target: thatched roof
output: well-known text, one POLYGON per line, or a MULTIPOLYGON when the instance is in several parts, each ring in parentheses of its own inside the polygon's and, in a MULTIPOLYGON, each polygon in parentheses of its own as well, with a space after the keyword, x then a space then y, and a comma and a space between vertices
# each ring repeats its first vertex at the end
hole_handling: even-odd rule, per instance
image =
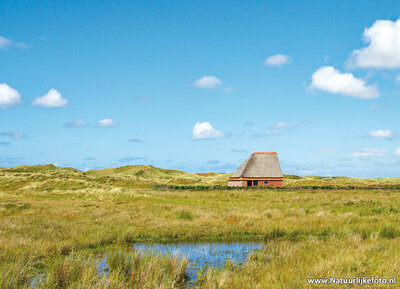
POLYGON ((251 155, 239 168, 231 177, 232 178, 283 178, 282 171, 279 162, 278 157, 276 152, 256 152, 251 155))

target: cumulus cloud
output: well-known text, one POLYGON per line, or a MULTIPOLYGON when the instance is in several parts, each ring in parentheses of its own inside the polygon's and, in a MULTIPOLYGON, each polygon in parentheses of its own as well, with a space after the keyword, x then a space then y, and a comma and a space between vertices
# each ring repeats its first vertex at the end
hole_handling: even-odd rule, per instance
POLYGON ((0 135, 5 137, 9 137, 15 139, 15 140, 19 140, 25 137, 26 137, 26 135, 18 132, 1 132, 0 135))
POLYGON ((197 122, 194 126, 192 132, 192 138, 195 139, 209 139, 220 138, 224 136, 225 135, 221 132, 217 130, 208 122, 197 122))
POLYGON ((350 155, 353 157, 361 158, 366 157, 382 157, 386 155, 386 149, 385 149, 366 148, 365 148, 361 150, 353 153, 350 155))
POLYGON ((5 108, 12 106, 19 105, 21 102, 21 97, 18 91, 13 88, 12 88, 5 83, 1 83, 0 86, 0 107, 5 108))
POLYGON ((395 152, 395 156, 398 157, 400 157, 400 146, 395 152))
POLYGON ((105 128, 113 127, 117 125, 118 124, 111 119, 107 118, 104 119, 99 121, 97 125, 98 127, 105 128))
POLYGON ((275 55, 270 56, 264 61, 264 65, 271 66, 280 66, 284 64, 286 64, 290 62, 290 56, 281 54, 277 54, 275 55))
POLYGON ((62 97, 61 93, 55 89, 50 89, 48 93, 42 96, 35 99, 32 103, 34 105, 54 108, 63 107, 67 105, 68 101, 67 99, 62 97))
POLYGON ((361 79, 354 77, 354 75, 350 73, 342 73, 338 70, 331 66, 325 66, 320 68, 312 74, 312 82, 310 88, 348 96, 367 99, 379 98, 379 92, 376 86, 366 85, 365 81, 361 79))
POLYGON ((204 76, 194 82, 194 86, 198 87, 199 88, 213 89, 217 88, 222 85, 222 81, 216 77, 214 76, 204 76))
POLYGON ((73 122, 69 122, 64 125, 66 127, 71 128, 75 128, 84 127, 88 126, 88 123, 84 121, 80 120, 77 120, 73 122))
POLYGON ((347 67, 372 68, 400 68, 400 18, 396 21, 384 20, 377 20, 371 27, 364 30, 363 39, 367 46, 358 50, 353 51, 347 63, 347 67))
POLYGON ((394 137, 394 135, 389 128, 384 130, 374 130, 369 133, 369 136, 373 138, 377 138, 390 139, 394 137))

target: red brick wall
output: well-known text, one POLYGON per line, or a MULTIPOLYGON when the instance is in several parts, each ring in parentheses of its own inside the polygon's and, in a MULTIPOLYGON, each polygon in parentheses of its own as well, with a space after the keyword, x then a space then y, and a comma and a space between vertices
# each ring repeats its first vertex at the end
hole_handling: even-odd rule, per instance
POLYGON ((264 185, 266 184, 261 184, 264 186, 268 186, 275 187, 282 186, 283 184, 283 180, 272 180, 268 181, 268 184, 264 185))
MULTIPOLYGON (((275 187, 282 186, 283 184, 283 180, 267 180, 268 183, 266 185, 265 182, 266 180, 259 179, 255 179, 258 181, 258 186, 264 186, 275 187)), ((247 187, 247 180, 242 180, 242 185, 243 187, 247 187)))

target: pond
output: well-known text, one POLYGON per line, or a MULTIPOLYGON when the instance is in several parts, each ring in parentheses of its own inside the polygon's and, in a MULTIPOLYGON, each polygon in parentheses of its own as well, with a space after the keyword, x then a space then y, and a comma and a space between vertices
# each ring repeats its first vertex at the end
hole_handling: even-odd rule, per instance
MULTIPOLYGON (((246 243, 236 242, 234 243, 185 243, 163 244, 154 244, 138 243, 134 245, 134 248, 139 251, 148 251, 163 255, 164 256, 171 253, 188 259, 189 265, 186 272, 188 277, 188 285, 193 285, 197 278, 197 272, 209 266, 220 268, 224 266, 227 259, 239 265, 246 261, 249 254, 254 250, 258 250, 262 249, 264 245, 261 243, 246 243)), ((38 288, 45 279, 46 275, 45 274, 41 274, 29 281, 29 288, 38 288)), ((103 260, 99 260, 98 272, 100 275, 107 274, 108 268, 105 257, 103 260)))
POLYGON ((238 242, 234 243, 188 243, 166 244, 146 244, 142 243, 133 245, 136 250, 148 250, 163 255, 170 253, 175 253, 179 256, 186 257, 189 262, 187 273, 189 279, 189 283, 192 283, 197 280, 197 271, 199 271, 207 266, 222 267, 224 266, 226 260, 229 260, 240 265, 247 260, 248 255, 254 250, 262 249, 264 245, 261 243, 245 243, 238 242))

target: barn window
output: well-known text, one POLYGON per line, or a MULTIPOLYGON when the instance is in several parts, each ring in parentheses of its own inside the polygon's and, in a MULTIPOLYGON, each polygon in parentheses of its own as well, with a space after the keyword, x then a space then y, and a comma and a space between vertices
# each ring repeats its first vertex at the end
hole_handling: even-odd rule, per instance
POLYGON ((247 181, 247 186, 250 187, 252 186, 252 181, 247 181))
POLYGON ((258 186, 258 181, 253 181, 253 186, 258 186))
POLYGON ((268 181, 265 181, 264 184, 267 185, 268 183, 268 181))

